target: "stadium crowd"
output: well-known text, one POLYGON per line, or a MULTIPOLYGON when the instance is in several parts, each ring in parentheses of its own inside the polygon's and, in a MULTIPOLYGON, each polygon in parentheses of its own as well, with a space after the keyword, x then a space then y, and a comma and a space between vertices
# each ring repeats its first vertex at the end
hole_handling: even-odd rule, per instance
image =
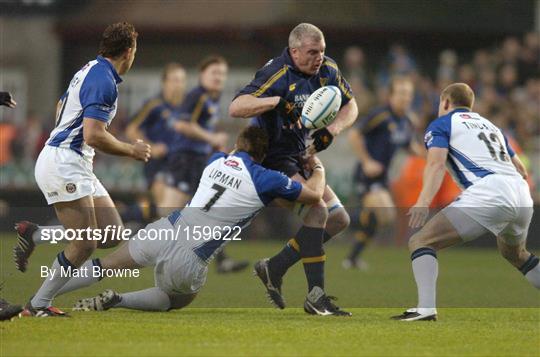
MULTIPOLYGON (((340 63, 342 71, 350 83, 359 106, 360 117, 368 113, 370 109, 386 100, 389 80, 394 75, 406 75, 413 79, 415 86, 415 96, 410 115, 420 138, 425 126, 437 115, 438 96, 442 88, 453 82, 464 82, 471 86, 476 94, 475 110, 491 120, 503 129, 514 147, 524 160, 531 173, 530 182, 533 186, 533 196, 536 202, 540 201, 538 190, 540 183, 540 147, 539 143, 540 131, 540 34, 531 32, 519 37, 507 37, 497 47, 476 49, 473 53, 463 54, 451 49, 444 50, 438 54, 438 66, 430 70, 403 45, 395 44, 390 47, 384 61, 376 64, 370 62, 371 58, 361 47, 353 46, 347 48, 340 63)), ((1 173, 0 188, 35 187, 33 180, 33 165, 55 121, 50 118, 42 118, 30 113, 25 122, 17 124, 4 120, 0 122, 0 165, 1 173)), ((111 160, 123 159, 97 155, 95 169, 103 174, 103 179, 111 189, 136 190, 144 187, 138 164, 127 160, 120 165, 108 165, 111 160), (123 177, 122 188, 117 183, 117 177, 123 177), (134 174, 126 182, 126 172, 134 174)), ((123 138, 125 129, 130 119, 125 112, 119 112, 110 129, 123 138)), ((401 177, 417 169, 413 162, 405 162, 401 177)), ((408 205, 410 199, 401 202, 398 196, 396 204, 408 205)), ((354 160, 352 153, 350 160, 354 160)))

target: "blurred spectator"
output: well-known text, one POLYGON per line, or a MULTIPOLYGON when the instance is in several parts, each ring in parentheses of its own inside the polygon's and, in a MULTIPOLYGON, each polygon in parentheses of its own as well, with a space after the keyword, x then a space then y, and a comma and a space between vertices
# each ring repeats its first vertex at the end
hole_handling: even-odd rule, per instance
POLYGON ((437 72, 437 79, 452 82, 454 82, 456 78, 456 69, 458 61, 457 54, 452 50, 447 49, 441 52, 439 56, 439 66, 437 72))
POLYGON ((365 115, 374 103, 374 97, 370 89, 369 80, 367 76, 365 57, 363 50, 357 46, 352 46, 345 49, 344 60, 344 71, 345 75, 348 80, 356 99, 360 116, 365 115))
POLYGON ((15 125, 8 121, 0 121, 0 166, 3 166, 11 162, 13 154, 13 149, 12 151, 14 141, 17 136, 17 130, 15 125))

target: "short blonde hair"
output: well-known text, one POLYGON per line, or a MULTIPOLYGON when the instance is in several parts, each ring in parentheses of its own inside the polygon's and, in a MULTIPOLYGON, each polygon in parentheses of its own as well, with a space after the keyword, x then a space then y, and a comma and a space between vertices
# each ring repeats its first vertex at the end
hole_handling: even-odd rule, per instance
POLYGON ((314 25, 309 23, 300 23, 291 31, 289 36, 288 43, 289 48, 296 48, 301 47, 303 41, 307 38, 311 39, 317 42, 324 40, 324 35, 320 29, 314 25))
POLYGON ((441 99, 448 99, 453 106, 458 107, 462 106, 463 107, 472 108, 474 103, 475 97, 473 90, 465 83, 453 83, 442 90, 441 95, 441 99))

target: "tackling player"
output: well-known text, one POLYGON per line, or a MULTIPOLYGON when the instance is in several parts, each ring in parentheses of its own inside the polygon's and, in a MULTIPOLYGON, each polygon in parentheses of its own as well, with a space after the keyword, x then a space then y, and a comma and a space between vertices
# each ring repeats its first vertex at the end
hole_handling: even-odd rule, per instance
MULTIPOLYGON (((184 207, 194 194, 210 153, 214 150, 224 150, 228 137, 224 132, 216 132, 215 127, 221 116, 220 105, 220 98, 228 75, 228 65, 224 57, 212 55, 203 59, 199 65, 199 85, 192 89, 187 95, 179 110, 179 115, 172 121, 177 134, 173 139, 168 160, 168 169, 171 176, 168 182, 167 194, 164 196, 163 207, 168 208, 169 212, 177 207, 184 207)), ((225 273, 239 271, 246 268, 250 264, 246 261, 236 261, 227 257, 222 249, 216 258, 218 272, 225 273)))
POLYGON ((148 101, 137 113, 126 129, 126 135, 132 140, 142 139, 152 146, 152 158, 144 166, 144 175, 153 200, 159 215, 165 215, 169 212, 162 212, 163 209, 167 210, 168 204, 167 196, 175 194, 176 190, 166 185, 167 175, 167 154, 175 139, 175 131, 170 128, 169 121, 179 117, 181 104, 184 98, 186 86, 186 73, 184 67, 177 63, 170 63, 165 66, 162 75, 162 91, 158 96, 148 101))
MULTIPOLYGON (((131 144, 118 140, 106 130, 117 111, 117 86, 121 81, 120 75, 125 74, 131 67, 135 57, 137 40, 137 33, 133 25, 124 22, 111 25, 106 28, 103 34, 97 58, 89 62, 76 73, 57 105, 56 125, 51 134, 36 163, 35 178, 48 203, 54 205, 57 217, 65 229, 94 229, 108 225, 121 226, 121 221, 113 203, 106 190, 92 171, 92 163, 95 149, 114 155, 131 157, 137 160, 146 161, 150 158, 150 147, 141 141, 131 144)), ((26 305, 25 314, 40 317, 65 315, 62 311, 51 306, 52 300, 70 278, 59 274, 55 274, 43 281, 41 287, 26 305)), ((66 269, 79 267, 92 253, 96 247, 96 242, 89 234, 82 233, 84 240, 74 240, 67 244, 64 250, 58 254, 51 267, 58 273, 61 267, 66 269)), ((34 248, 31 234, 24 234, 20 239, 19 252, 26 260, 34 248)))
MULTIPOLYGON (((325 55, 326 45, 323 33, 315 25, 303 23, 295 27, 289 35, 288 44, 280 56, 271 60, 257 72, 251 83, 241 90, 230 106, 229 110, 231 117, 254 118, 252 124, 261 127, 268 133, 270 140, 269 152, 263 163, 264 167, 284 172, 287 176, 304 183, 307 176, 302 169, 304 157, 326 149, 331 143, 334 137, 354 122, 358 114, 357 106, 347 82, 342 76, 335 62, 325 55), (320 129, 311 134, 314 143, 308 147, 307 142, 309 130, 302 127, 299 121, 300 113, 305 102, 314 91, 325 85, 334 85, 340 89, 342 97, 342 106, 334 122, 326 128, 320 129)), ((326 186, 323 201, 313 206, 296 205, 296 211, 303 219, 303 225, 293 239, 274 257, 260 261, 254 266, 257 274, 263 282, 272 301, 280 308, 285 308, 285 303, 281 294, 282 278, 288 269, 302 258, 308 283, 308 292, 324 289, 324 266, 325 256, 322 244, 345 229, 349 223, 349 216, 332 189, 326 186)))
POLYGON ((355 235, 356 241, 349 255, 343 262, 343 267, 347 269, 352 268, 367 269, 367 264, 359 258, 365 246, 378 230, 395 222, 396 216, 396 208, 388 188, 388 171, 393 158, 398 150, 404 147, 417 154, 421 154, 421 147, 414 138, 414 128, 408 115, 413 100, 414 92, 413 82, 407 77, 395 77, 390 81, 388 104, 374 110, 366 117, 359 121, 355 129, 349 132, 349 140, 357 158, 358 162, 354 177, 355 191, 360 199, 360 209, 354 213, 352 222, 356 229, 355 235))
POLYGON ((422 190, 415 205, 409 211, 411 228, 422 227, 420 231, 412 236, 409 241, 413 271, 418 290, 418 306, 392 318, 407 321, 436 320, 436 283, 438 272, 437 250, 472 240, 490 232, 497 236, 497 244, 501 255, 520 271, 533 286, 540 290, 540 259, 526 250, 526 240, 533 211, 533 203, 528 185, 526 169, 498 127, 472 110, 474 102, 474 94, 471 88, 463 83, 454 83, 445 88, 440 95, 439 116, 428 126, 424 139, 428 152, 422 190), (432 199, 439 189, 445 173, 445 163, 454 179, 464 190, 459 197, 425 224, 432 199))
MULTIPOLYGON (((235 151, 231 154, 217 153, 211 156, 189 206, 149 225, 142 231, 161 230, 177 231, 181 233, 177 239, 146 240, 141 232, 105 258, 89 260, 82 266, 89 271, 107 269, 135 268, 146 266, 155 266, 155 287, 140 291, 119 294, 109 289, 96 297, 78 301, 75 306, 78 310, 106 310, 112 307, 119 307, 151 311, 165 311, 184 307, 193 300, 206 281, 207 265, 229 240, 225 236, 227 227, 246 227, 258 213, 262 209, 274 199, 279 198, 311 204, 318 202, 322 197, 325 185, 324 169, 320 161, 314 156, 308 162, 311 177, 303 184, 292 180, 279 172, 263 168, 260 163, 265 157, 268 147, 268 137, 261 128, 249 127, 241 132, 236 143, 235 151), (207 237, 199 240, 185 231, 198 226, 213 232, 207 237)), ((88 286, 99 281, 99 276, 89 275, 72 278, 62 289, 62 293, 88 286)), ((305 302, 321 310, 339 311, 324 294, 315 299, 309 299, 305 302)))

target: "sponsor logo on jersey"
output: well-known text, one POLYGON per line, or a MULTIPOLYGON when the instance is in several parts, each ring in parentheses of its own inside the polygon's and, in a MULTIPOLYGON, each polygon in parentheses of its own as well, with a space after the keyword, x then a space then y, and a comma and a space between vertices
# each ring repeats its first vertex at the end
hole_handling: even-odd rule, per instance
POLYGON ((431 144, 433 140, 433 136, 431 131, 430 131, 426 133, 424 137, 424 141, 428 146, 431 145, 431 144))
POLYGON ((224 162, 225 165, 230 167, 235 170, 239 171, 243 170, 242 169, 237 161, 230 159, 224 162))
POLYGON ((66 191, 69 193, 74 193, 76 190, 76 185, 73 183, 70 183, 66 184, 66 191))
POLYGON ((47 196, 50 197, 57 197, 59 194, 56 192, 47 192, 47 196))
POLYGON ((468 114, 460 114, 460 117, 466 119, 472 119, 473 117, 468 114))
POLYGON ((294 83, 289 86, 289 91, 291 92, 295 90, 296 88, 296 83, 294 83))

